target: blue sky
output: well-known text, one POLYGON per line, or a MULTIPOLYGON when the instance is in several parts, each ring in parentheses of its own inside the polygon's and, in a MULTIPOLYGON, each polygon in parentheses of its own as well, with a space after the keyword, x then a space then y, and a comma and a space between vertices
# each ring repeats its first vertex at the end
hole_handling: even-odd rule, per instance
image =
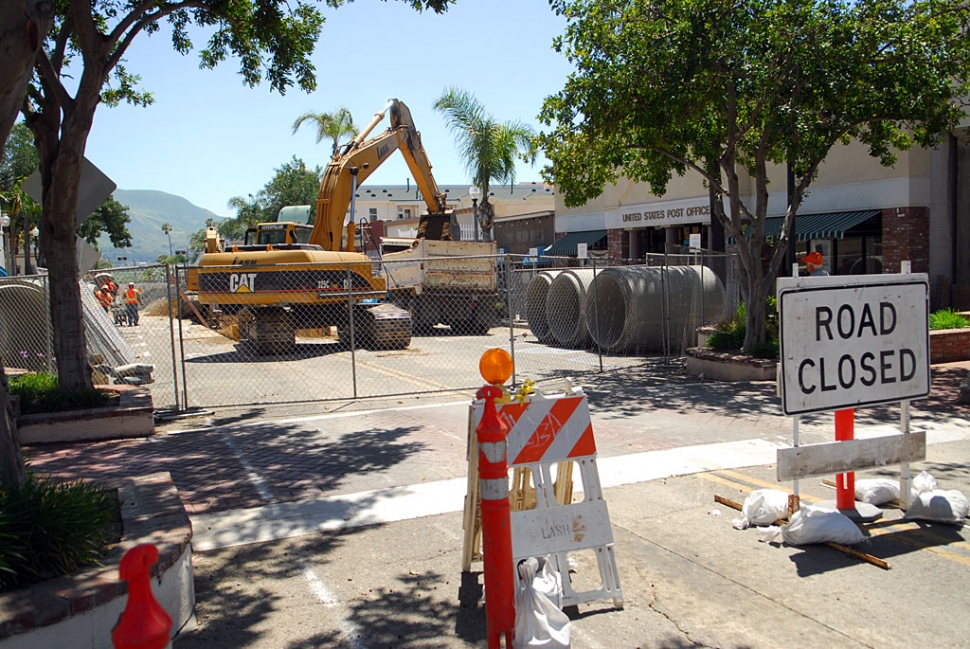
MULTIPOLYGON (((418 13, 402 1, 358 0, 337 10, 322 8, 327 18, 314 57, 319 87, 310 94, 292 88, 282 97, 264 84, 250 90, 242 82, 233 59, 210 71, 199 69, 197 51, 184 57, 173 50, 167 34, 139 35, 127 55, 127 70, 142 77, 141 87, 153 93, 156 102, 148 108, 99 106, 85 155, 124 190, 153 189, 178 195, 219 215, 231 215, 226 202, 232 197, 257 193, 272 177, 276 169, 296 155, 311 166, 326 166, 332 149, 326 140, 317 146, 315 132, 309 123, 292 135, 292 124, 303 112, 331 112, 346 105, 360 129, 394 96, 409 107, 439 184, 462 184, 470 181, 442 115, 432 110, 433 102, 451 85, 472 92, 498 121, 517 119, 541 127, 536 119, 544 98, 561 90, 571 66, 552 49, 552 39, 565 31, 565 20, 552 12, 546 0, 460 0, 444 14, 418 13)), ((410 175, 401 154, 396 154, 368 179, 369 184, 404 184, 410 175)), ((543 158, 533 166, 519 164, 516 181, 539 181, 543 158)), ((205 45, 205 34, 197 36, 194 43, 197 49, 205 45)), ((387 128, 387 119, 374 132, 387 128)))

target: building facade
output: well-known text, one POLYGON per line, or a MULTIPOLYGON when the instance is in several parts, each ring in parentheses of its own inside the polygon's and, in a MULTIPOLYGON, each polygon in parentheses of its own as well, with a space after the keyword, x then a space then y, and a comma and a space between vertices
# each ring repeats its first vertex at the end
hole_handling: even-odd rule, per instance
MULTIPOLYGON (((833 149, 813 182, 795 220, 796 256, 815 250, 823 253, 827 270, 834 275, 899 272, 902 261, 911 261, 912 272, 925 272, 930 276, 933 308, 950 305, 970 309, 970 195, 970 141, 964 128, 934 149, 917 148, 901 153, 894 167, 882 167, 859 142, 833 149)), ((555 231, 559 242, 571 238, 596 239, 616 259, 642 260, 646 254, 677 250, 689 243, 691 234, 700 235, 701 248, 712 250, 711 202, 699 174, 692 172, 672 180, 662 198, 653 194, 647 184, 624 180, 607 187, 601 196, 578 208, 567 208, 557 195, 555 231)), ((778 237, 788 203, 785 166, 771 166, 766 237, 769 242, 778 237)), ((741 175, 742 199, 749 208, 754 209, 754 184, 752 178, 741 175)), ((726 250, 733 248, 728 238, 726 250)))

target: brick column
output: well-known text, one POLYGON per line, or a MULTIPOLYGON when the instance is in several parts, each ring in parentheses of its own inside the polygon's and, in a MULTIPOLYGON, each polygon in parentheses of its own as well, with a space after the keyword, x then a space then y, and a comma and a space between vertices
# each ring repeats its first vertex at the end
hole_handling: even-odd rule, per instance
POLYGON ((608 229, 607 233, 608 249, 608 254, 609 258, 618 260, 625 259, 629 252, 624 250, 624 230, 619 228, 614 229, 608 229))
POLYGON ((901 261, 910 260, 913 273, 924 273, 929 271, 929 209, 925 207, 886 208, 882 212, 883 273, 899 273, 901 261))

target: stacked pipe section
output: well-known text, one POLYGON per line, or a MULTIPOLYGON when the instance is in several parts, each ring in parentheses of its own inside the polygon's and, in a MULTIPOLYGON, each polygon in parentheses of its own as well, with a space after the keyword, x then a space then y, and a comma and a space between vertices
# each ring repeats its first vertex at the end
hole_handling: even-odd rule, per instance
POLYGON ((682 349, 696 344, 696 327, 721 319, 724 315, 726 300, 725 288, 713 270, 703 266, 679 266, 663 267, 627 266, 606 268, 597 272, 595 283, 587 290, 590 298, 585 311, 587 329, 595 342, 605 351, 612 353, 631 352, 635 353, 663 351, 664 347, 682 349))
POLYGON ((551 282, 546 298, 546 316, 549 330, 556 342, 563 347, 577 349, 589 347, 592 341, 587 323, 587 318, 589 314, 588 303, 589 288, 592 284, 595 276, 593 268, 562 270, 551 282))
POLYGON ((549 328, 547 317, 547 296, 551 283, 562 271, 557 270, 540 272, 532 279, 527 288, 526 294, 525 315, 530 329, 540 343, 550 343, 555 341, 549 328))

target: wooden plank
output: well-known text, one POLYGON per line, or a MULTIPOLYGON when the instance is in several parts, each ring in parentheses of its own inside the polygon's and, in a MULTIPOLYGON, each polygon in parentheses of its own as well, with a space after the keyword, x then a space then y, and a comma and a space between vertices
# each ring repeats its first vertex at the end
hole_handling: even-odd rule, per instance
POLYGON ((777 480, 784 481, 815 476, 827 475, 924 460, 926 447, 925 431, 856 440, 849 440, 779 449, 777 453, 777 480))

